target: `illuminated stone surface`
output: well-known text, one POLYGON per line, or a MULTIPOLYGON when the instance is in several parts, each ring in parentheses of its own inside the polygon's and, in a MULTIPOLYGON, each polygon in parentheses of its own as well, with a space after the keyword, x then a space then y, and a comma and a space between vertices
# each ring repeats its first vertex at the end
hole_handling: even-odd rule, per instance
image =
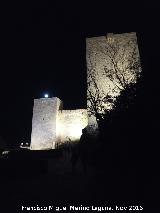
POLYGON ((62 101, 56 97, 52 98, 48 98, 36 99, 34 101, 32 124, 31 145, 29 149, 36 150, 55 149, 55 145, 63 143, 67 141, 73 142, 79 140, 82 133, 82 129, 86 127, 88 123, 88 119, 87 110, 83 109, 73 110, 62 110, 62 101))
POLYGON ((82 129, 86 127, 88 124, 88 117, 87 110, 83 109, 79 109, 75 110, 65 110, 59 111, 58 118, 58 133, 62 143, 66 141, 75 141, 79 140, 82 133, 82 129))
POLYGON ((42 98, 40 99, 35 99, 34 102, 33 114, 32 123, 31 145, 31 147, 30 148, 34 150, 49 149, 55 148, 56 139, 56 135, 57 121, 56 123, 58 111, 61 107, 62 103, 60 99, 56 98, 42 98))
POLYGON ((112 98, 116 98, 119 95, 121 90, 125 89, 125 86, 131 83, 136 83, 137 77, 141 71, 140 60, 139 52, 138 47, 136 33, 132 33, 116 34, 110 33, 106 36, 94 37, 86 39, 86 49, 87 71, 87 108, 89 116, 89 121, 88 130, 93 133, 97 132, 98 128, 94 109, 92 109, 91 96, 95 100, 97 112, 103 114, 105 109, 111 109, 111 105, 106 101, 101 101, 109 94, 112 98), (118 73, 118 75, 115 74, 118 73))
POLYGON ((91 111, 91 102, 89 98, 91 94, 97 102, 96 105, 98 113, 103 114, 106 109, 111 109, 112 107, 107 100, 103 99, 108 95, 115 99, 127 85, 131 83, 136 83, 137 77, 141 71, 141 67, 139 66, 140 60, 138 47, 136 33, 132 33, 116 34, 110 33, 105 36, 89 38, 86 39, 86 49, 87 71, 87 109, 71 110, 62 110, 62 102, 57 97, 49 98, 35 99, 34 104, 32 126, 31 145, 31 149, 39 150, 42 149, 54 149, 57 144, 63 143, 66 141, 77 141, 80 137, 83 129, 87 126, 88 132, 96 136, 98 132, 98 128, 94 110, 91 111), (116 74, 116 70, 118 70, 118 77, 116 74))

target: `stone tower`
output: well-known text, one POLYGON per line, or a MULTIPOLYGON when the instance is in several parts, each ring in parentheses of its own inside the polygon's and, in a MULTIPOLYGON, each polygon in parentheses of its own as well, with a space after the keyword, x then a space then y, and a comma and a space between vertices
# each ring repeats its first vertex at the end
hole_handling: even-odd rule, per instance
POLYGON ((56 142, 57 138, 58 138, 56 134, 58 114, 58 111, 62 109, 62 102, 59 98, 55 97, 51 98, 48 98, 34 99, 34 105, 33 112, 32 125, 31 144, 30 149, 33 150, 41 150, 54 149, 55 147, 56 142))
POLYGON ((105 110, 109 110, 113 107, 107 100, 108 95, 114 99, 115 99, 125 87, 131 83, 136 83, 141 71, 140 60, 137 39, 135 31, 130 33, 117 34, 109 33, 105 36, 86 38, 86 50, 87 72, 87 108, 89 116, 89 122, 88 129, 94 134, 98 129, 95 113, 97 112, 103 116, 103 113, 105 113, 105 110))

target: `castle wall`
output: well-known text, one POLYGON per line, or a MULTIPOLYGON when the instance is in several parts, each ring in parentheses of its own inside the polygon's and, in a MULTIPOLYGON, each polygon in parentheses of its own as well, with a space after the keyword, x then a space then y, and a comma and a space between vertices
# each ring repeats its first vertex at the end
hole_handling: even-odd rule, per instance
POLYGON ((77 141, 79 140, 82 133, 82 129, 86 127, 88 124, 88 117, 87 110, 83 109, 78 109, 76 110, 65 110, 59 111, 58 116, 58 134, 60 139, 61 137, 61 143, 63 143, 67 141, 77 141))
POLYGON ((62 102, 60 99, 53 97, 55 98, 47 98, 35 99, 34 102, 33 114, 32 123, 32 127, 31 142, 30 149, 34 150, 38 150, 55 149, 57 144, 59 144, 63 143, 67 141, 73 142, 79 140, 82 133, 82 129, 86 127, 88 123, 88 117, 87 110, 83 109, 73 110, 62 110, 62 102))
POLYGON ((33 150, 42 150, 55 148, 55 146, 57 138, 56 134, 57 128, 57 121, 56 123, 59 107, 60 109, 62 104, 61 100, 55 97, 53 98, 47 98, 35 99, 34 102, 33 112, 32 125, 31 144, 30 148, 33 150))

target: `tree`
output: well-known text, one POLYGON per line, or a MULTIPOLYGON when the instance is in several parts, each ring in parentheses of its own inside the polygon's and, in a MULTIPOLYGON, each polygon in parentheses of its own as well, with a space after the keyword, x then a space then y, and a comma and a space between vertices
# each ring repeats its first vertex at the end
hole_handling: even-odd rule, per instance
POLYGON ((101 48, 101 51, 109 58, 111 65, 111 67, 107 66, 108 65, 104 66, 104 71, 105 77, 109 78, 120 91, 124 89, 131 83, 136 83, 138 77, 140 77, 141 70, 139 52, 138 54, 138 49, 136 37, 132 38, 134 39, 128 41, 122 46, 120 43, 116 42, 107 42, 104 48, 101 48))
POLYGON ((103 117, 105 109, 106 108, 105 103, 107 103, 109 108, 110 103, 111 105, 113 101, 113 97, 107 93, 106 95, 105 91, 101 90, 101 92, 97 84, 95 74, 96 71, 94 67, 91 62, 91 69, 88 75, 88 85, 87 94, 88 92, 87 98, 88 96, 87 100, 89 101, 89 112, 90 114, 95 116, 96 118, 97 123, 99 123, 103 117), (94 91, 93 89, 91 85, 94 85, 94 91), (92 90, 88 88, 90 88, 91 86, 92 90))
POLYGON ((110 39, 104 36, 103 41, 99 40, 89 43, 87 47, 87 81, 88 85, 87 94, 88 110, 90 115, 96 116, 97 125, 102 120, 107 112, 114 108, 116 101, 117 97, 121 94, 122 91, 127 89, 128 87, 132 88, 131 84, 135 84, 140 76, 141 71, 140 60, 138 49, 136 37, 134 33, 133 36, 127 37, 117 37, 110 39))

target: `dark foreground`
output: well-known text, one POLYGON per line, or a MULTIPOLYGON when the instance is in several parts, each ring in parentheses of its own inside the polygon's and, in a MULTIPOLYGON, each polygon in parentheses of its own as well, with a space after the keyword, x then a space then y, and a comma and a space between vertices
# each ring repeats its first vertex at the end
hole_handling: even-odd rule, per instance
MULTIPOLYGON (((0 212, 35 212, 33 211, 27 211, 22 207, 41 206, 67 207, 68 209, 60 212, 71 212, 69 209, 70 206, 77 206, 81 207, 86 206, 107 206, 107 207, 111 206, 114 210, 102 211, 103 212, 122 212, 122 210, 115 210, 119 207, 129 207, 133 210, 136 208, 136 212, 146 212, 148 212, 159 207, 155 204, 159 202, 155 198, 155 192, 159 191, 158 186, 159 176, 155 174, 146 177, 146 172, 137 174, 137 170, 133 168, 126 169, 125 167, 117 166, 112 167, 107 163, 106 159, 101 159, 103 163, 97 160, 97 163, 91 162, 87 164, 87 171, 85 174, 81 161, 78 160, 75 173, 73 175, 70 157, 70 153, 46 152, 14 151, 10 156, 9 159, 1 159, 0 163, 1 169, 1 193, 0 212), (146 210, 140 210, 141 207, 146 210), (131 206, 138 206, 138 207, 130 207, 131 206)), ((55 212, 53 209, 47 212, 55 212)), ((135 212, 135 211, 126 211, 124 212, 135 212)), ((99 212, 94 210, 91 212, 99 212)), ((45 210, 40 212, 46 212, 45 210)))

